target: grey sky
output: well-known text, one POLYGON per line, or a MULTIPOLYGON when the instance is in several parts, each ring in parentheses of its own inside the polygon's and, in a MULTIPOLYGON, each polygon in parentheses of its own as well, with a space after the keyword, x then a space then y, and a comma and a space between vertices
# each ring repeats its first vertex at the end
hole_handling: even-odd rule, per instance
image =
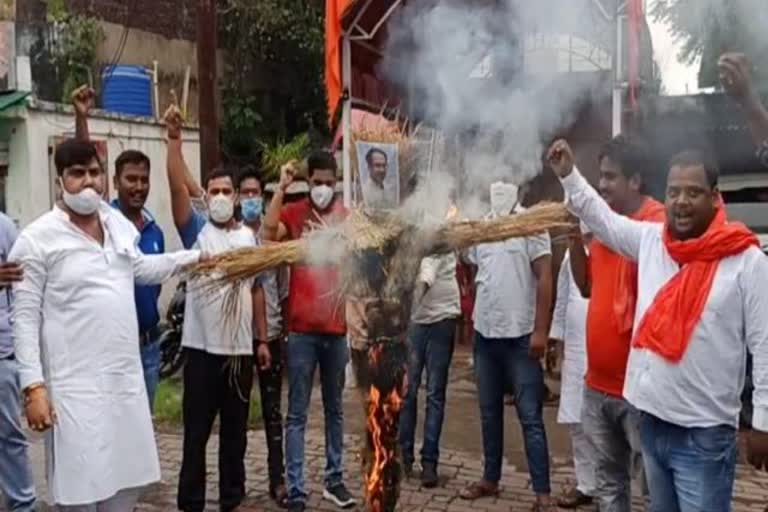
MULTIPOLYGON (((675 43, 667 25, 663 23, 657 23, 649 15, 648 18, 654 50, 654 57, 659 67, 663 84, 668 95, 692 94, 699 92, 697 75, 699 66, 699 60, 692 65, 678 61, 680 45, 675 43)), ((649 0, 647 12, 652 8, 653 0, 649 0)))

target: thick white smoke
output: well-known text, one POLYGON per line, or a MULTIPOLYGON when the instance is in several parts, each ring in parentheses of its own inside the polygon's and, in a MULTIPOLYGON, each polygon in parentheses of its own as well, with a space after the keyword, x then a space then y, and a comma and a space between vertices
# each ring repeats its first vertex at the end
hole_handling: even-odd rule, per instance
MULTIPOLYGON (((565 36, 569 34, 600 36, 589 31, 600 30, 600 16, 591 0, 500 0, 493 2, 461 1, 410 2, 393 17, 388 26, 388 40, 378 73, 407 93, 415 91, 418 111, 448 138, 462 133, 464 176, 463 190, 472 191, 462 199, 473 204, 469 209, 475 210, 492 182, 504 179, 522 185, 541 172, 543 147, 549 137, 575 120, 579 107, 591 97, 598 75, 581 73, 579 79, 567 80, 557 68, 557 55, 553 60, 550 72, 525 73, 524 41, 536 35, 565 36), (478 72, 478 65, 490 62, 490 73, 478 72), (504 67, 519 62, 520 70, 507 72, 504 67)), ((422 182, 414 202, 442 206, 447 203, 447 187, 436 185, 450 179, 443 168, 422 182)), ((603 19, 602 24, 610 27, 611 23, 603 19)), ((406 211, 414 206, 405 204, 406 211)))

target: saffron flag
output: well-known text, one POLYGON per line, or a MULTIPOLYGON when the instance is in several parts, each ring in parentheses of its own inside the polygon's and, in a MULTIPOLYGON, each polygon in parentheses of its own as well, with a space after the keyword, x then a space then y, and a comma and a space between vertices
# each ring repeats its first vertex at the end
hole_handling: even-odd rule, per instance
POLYGON ((343 85, 341 63, 341 39, 343 30, 342 19, 345 12, 356 0, 326 0, 326 37, 325 74, 328 106, 329 124, 332 124, 333 118, 341 98, 343 85))

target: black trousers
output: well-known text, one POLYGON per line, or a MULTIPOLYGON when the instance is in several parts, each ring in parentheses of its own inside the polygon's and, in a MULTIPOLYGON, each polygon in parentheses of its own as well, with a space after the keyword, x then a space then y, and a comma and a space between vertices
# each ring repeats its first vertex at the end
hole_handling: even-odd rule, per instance
POLYGON ((182 465, 179 480, 177 504, 180 510, 188 512, 203 512, 206 500, 206 447, 216 415, 220 416, 219 445, 219 501, 221 510, 227 512, 239 506, 245 495, 245 474, 244 459, 247 443, 247 431, 250 397, 254 374, 252 356, 223 356, 192 349, 185 349, 186 357, 184 372, 183 414, 184 432, 182 465))
POLYGON ((277 487, 284 484, 283 423, 283 418, 281 410, 281 399, 283 376, 283 345, 284 341, 280 338, 268 342, 272 361, 270 368, 263 370, 259 369, 258 374, 262 411, 268 454, 268 465, 270 494, 274 494, 277 487))

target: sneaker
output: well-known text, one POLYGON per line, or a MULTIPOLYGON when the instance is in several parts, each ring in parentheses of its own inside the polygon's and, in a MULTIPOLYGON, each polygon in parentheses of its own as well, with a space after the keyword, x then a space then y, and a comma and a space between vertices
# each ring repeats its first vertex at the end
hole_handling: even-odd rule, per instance
POLYGON ((305 510, 305 503, 302 501, 295 501, 289 503, 287 509, 290 512, 304 512, 305 510))
POLYGON ((439 481, 436 464, 432 463, 422 463, 421 483, 423 487, 429 489, 434 488, 438 485, 439 481))
POLYGON ((356 505, 356 501, 349 492, 343 483, 330 488, 326 488, 323 492, 323 498, 332 502, 337 506, 341 508, 349 508, 356 505))

